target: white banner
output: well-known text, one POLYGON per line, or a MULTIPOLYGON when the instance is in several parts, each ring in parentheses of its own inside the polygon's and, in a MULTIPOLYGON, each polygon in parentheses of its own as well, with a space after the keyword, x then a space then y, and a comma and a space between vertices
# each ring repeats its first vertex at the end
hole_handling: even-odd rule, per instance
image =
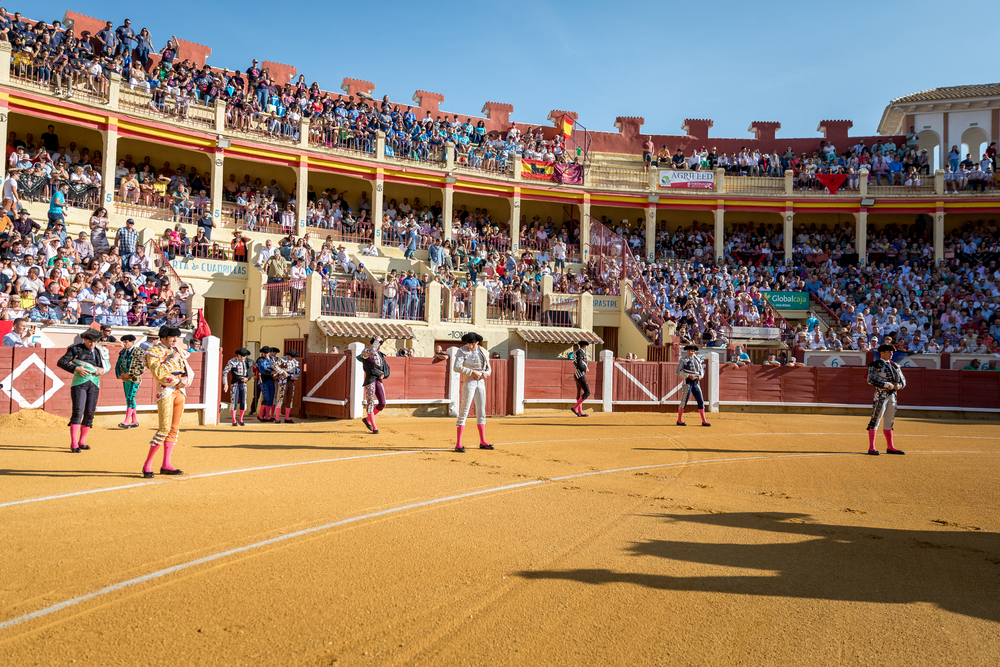
POLYGON ((664 188, 705 189, 714 189, 715 185, 715 175, 714 171, 687 171, 659 170, 659 187, 664 188))
POLYGON ((731 329, 731 338, 746 339, 765 339, 770 340, 780 338, 780 331, 778 328, 762 327, 749 327, 733 326, 731 329))

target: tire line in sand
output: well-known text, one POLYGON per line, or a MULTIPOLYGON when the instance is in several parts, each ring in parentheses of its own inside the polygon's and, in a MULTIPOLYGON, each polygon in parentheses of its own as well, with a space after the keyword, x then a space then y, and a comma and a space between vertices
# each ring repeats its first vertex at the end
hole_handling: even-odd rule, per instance
MULTIPOLYGON (((228 470, 184 476, 183 481, 240 473, 264 471, 307 465, 329 463, 438 451, 450 451, 452 448, 427 448, 421 449, 385 452, 347 457, 314 460, 228 470)), ((594 438, 522 441, 495 443, 495 446, 576 442, 590 442, 628 440, 648 440, 686 438, 771 436, 778 435, 796 435, 827 436, 856 435, 856 433, 821 432, 803 433, 721 433, 694 435, 644 436, 625 438, 594 438)), ((8 507, 114 491, 172 483, 171 481, 160 481, 144 482, 19 500, 0 503, 0 509, 8 507)), ((917 434, 904 436, 909 439, 921 437, 986 440, 1000 440, 1000 437, 960 436, 938 436, 917 434)))
MULTIPOLYGON (((37 619, 99 597, 181 571, 238 554, 349 524, 421 508, 483 495, 539 486, 551 483, 592 476, 649 469, 732 462, 844 456, 856 456, 858 452, 839 452, 709 459, 646 465, 577 473, 555 477, 511 484, 421 501, 344 519, 264 540, 207 556, 104 587, 100 589, 0 623, 0 632, 25 622, 37 619)), ((974 453, 987 453, 994 454, 999 452, 975 452, 925 451, 916 453, 939 454, 974 453)))

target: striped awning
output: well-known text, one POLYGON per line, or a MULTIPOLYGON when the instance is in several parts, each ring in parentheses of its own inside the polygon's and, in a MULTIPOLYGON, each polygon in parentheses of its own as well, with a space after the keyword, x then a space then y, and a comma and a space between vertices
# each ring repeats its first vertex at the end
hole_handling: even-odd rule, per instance
POLYGON ((591 331, 575 328, 520 328, 515 331, 528 343, 545 343, 571 345, 576 342, 585 341, 591 344, 602 344, 603 340, 598 335, 591 331))
POLYGON ((411 339, 415 337, 413 331, 406 325, 385 321, 376 322, 357 320, 318 318, 317 324, 326 335, 331 337, 369 339, 376 336, 386 339, 411 339))

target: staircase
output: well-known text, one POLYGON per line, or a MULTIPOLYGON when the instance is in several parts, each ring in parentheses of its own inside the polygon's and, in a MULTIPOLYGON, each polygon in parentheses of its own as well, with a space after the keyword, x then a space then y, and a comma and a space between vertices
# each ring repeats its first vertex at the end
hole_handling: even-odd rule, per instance
POLYGON ((820 321, 823 325, 824 330, 839 328, 841 326, 834 312, 824 303, 811 293, 809 294, 810 304, 810 310, 820 321))

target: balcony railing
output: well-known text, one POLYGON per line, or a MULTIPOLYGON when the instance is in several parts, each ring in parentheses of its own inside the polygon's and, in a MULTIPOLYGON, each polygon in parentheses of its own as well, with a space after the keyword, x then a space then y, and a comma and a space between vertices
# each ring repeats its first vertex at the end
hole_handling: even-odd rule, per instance
POLYGON ((134 114, 146 116, 161 121, 195 125, 202 129, 215 129, 215 115, 214 106, 206 106, 200 100, 179 97, 168 93, 162 89, 149 89, 148 83, 140 85, 123 81, 119 96, 119 108, 134 114))
POLYGON ((262 313, 262 317, 297 317, 304 316, 306 303, 305 296, 305 281, 297 280, 268 283, 263 286, 265 292, 262 313))
POLYGON ((369 283, 356 283, 352 281, 341 281, 336 278, 328 278, 323 281, 321 308, 321 314, 325 316, 358 317, 378 317, 377 296, 375 286, 369 283))
POLYGON ((589 183, 596 186, 632 190, 645 190, 649 188, 650 180, 650 174, 639 167, 634 167, 599 165, 594 165, 590 167, 589 178, 589 183))
POLYGON ((490 294, 488 298, 487 313, 487 323, 505 326, 511 325, 532 326, 541 326, 542 296, 541 292, 524 294, 516 291, 503 291, 498 294, 490 294))
POLYGON ((109 81, 101 74, 90 74, 86 72, 82 72, 76 75, 73 80, 63 81, 45 67, 38 67, 24 60, 21 53, 15 55, 12 61, 10 74, 12 81, 26 87, 35 89, 39 92, 57 95, 61 94, 68 99, 99 104, 107 104, 109 81), (57 87, 57 83, 62 85, 57 87))

